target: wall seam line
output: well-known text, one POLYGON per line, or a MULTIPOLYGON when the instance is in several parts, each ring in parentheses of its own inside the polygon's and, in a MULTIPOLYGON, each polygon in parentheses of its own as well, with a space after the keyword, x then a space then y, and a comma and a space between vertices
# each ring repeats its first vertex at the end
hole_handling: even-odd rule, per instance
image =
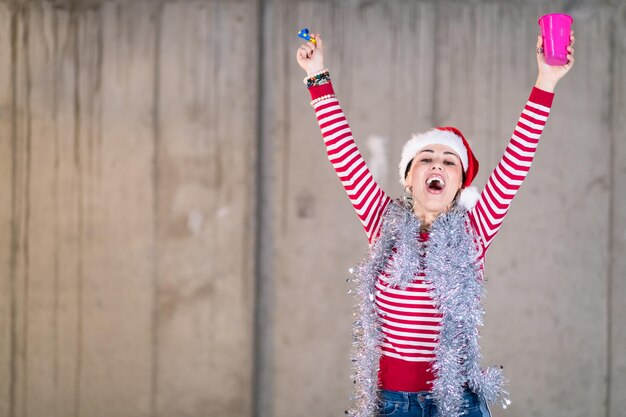
POLYGON ((264 16, 266 8, 266 0, 256 0, 256 37, 257 41, 256 72, 256 84, 255 133, 256 140, 255 155, 255 168, 253 214, 254 221, 253 234, 253 303, 252 356, 251 415, 255 417, 270 417, 272 408, 271 367, 269 360, 271 353, 271 327, 269 298, 271 291, 271 283, 268 271, 271 266, 271 255, 272 247, 270 209, 268 202, 270 198, 271 179, 269 172, 271 165, 271 150, 265 135, 266 123, 263 106, 267 92, 264 82, 266 77, 265 70, 266 61, 264 57, 266 52, 264 37, 266 28, 264 16))
POLYGON ((612 372, 612 356, 613 352, 612 345, 612 309, 613 267, 615 256, 613 243, 615 235, 614 227, 615 221, 615 214, 614 210, 615 200, 614 196, 615 180, 615 120, 613 112, 613 103, 615 99, 614 87, 616 78, 615 73, 616 61, 614 55, 616 47, 616 35, 615 31, 617 10, 611 10, 609 46, 609 82, 607 123, 609 132, 609 184, 608 219, 609 232, 607 237, 608 241, 607 291, 607 304, 606 308, 607 322, 607 344, 605 410, 606 417, 610 417, 611 413, 611 394, 612 372))

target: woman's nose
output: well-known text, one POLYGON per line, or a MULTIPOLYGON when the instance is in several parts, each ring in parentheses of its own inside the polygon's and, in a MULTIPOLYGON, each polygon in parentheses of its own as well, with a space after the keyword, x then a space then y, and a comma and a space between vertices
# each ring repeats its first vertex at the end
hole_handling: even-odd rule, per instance
POLYGON ((439 169, 437 170, 442 170, 442 168, 440 164, 436 163, 431 167, 432 170, 439 169))

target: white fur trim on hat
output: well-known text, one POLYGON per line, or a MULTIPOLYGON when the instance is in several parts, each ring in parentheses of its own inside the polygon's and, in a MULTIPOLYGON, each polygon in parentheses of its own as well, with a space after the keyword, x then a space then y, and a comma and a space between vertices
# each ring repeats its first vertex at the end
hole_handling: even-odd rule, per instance
POLYGON ((466 172, 468 165, 468 154, 461 138, 454 133, 446 130, 433 129, 429 131, 418 135, 414 134, 406 143, 403 148, 399 169, 400 182, 404 187, 405 183, 404 174, 409 163, 416 155, 419 151, 428 145, 435 144, 440 144, 445 145, 451 148, 457 153, 461 160, 464 172, 466 172))
POLYGON ((476 187, 470 186, 462 190, 459 199, 459 205, 467 210, 470 210, 475 207, 480 196, 480 195, 476 187))

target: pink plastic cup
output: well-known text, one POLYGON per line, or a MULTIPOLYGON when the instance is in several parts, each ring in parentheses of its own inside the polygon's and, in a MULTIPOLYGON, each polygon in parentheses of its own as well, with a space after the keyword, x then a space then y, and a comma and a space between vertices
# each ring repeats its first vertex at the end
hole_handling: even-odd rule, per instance
POLYGON ((574 20, 571 16, 564 14, 547 14, 539 18, 538 23, 541 29, 541 35, 543 39, 543 45, 546 63, 553 66, 563 65, 567 63, 567 47, 570 43, 570 38, 571 26, 574 20))

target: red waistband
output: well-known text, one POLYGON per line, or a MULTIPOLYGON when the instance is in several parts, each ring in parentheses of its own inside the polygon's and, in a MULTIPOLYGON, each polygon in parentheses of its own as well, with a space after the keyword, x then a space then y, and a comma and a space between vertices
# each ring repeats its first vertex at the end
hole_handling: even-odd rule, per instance
POLYGON ((431 362, 412 362, 383 355, 380 360, 379 381, 379 387, 386 390, 411 392, 428 391, 432 391, 432 383, 428 383, 434 379, 434 373, 430 370, 431 362))

